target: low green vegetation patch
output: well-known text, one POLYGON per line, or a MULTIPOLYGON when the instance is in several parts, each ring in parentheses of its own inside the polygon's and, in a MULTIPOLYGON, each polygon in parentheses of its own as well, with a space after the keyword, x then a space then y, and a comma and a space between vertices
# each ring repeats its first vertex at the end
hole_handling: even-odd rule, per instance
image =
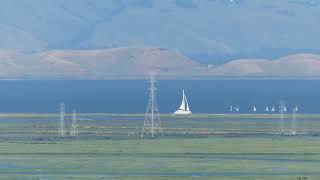
MULTIPOLYGON (((275 118, 260 118, 255 115, 194 115, 186 117, 177 117, 170 115, 161 116, 164 135, 156 134, 156 138, 141 139, 141 129, 144 120, 143 115, 87 114, 80 114, 77 124, 78 135, 74 137, 70 135, 71 125, 71 116, 66 116, 65 121, 66 136, 62 137, 58 135, 59 125, 59 117, 53 114, 6 114, 0 121, 0 179, 65 179, 69 180, 78 179, 135 179, 139 180, 150 179, 228 179, 258 179, 266 180, 273 179, 288 180, 301 178, 314 179, 320 179, 320 174, 318 168, 320 164, 320 122, 315 118, 297 118, 297 136, 280 136, 280 121, 275 118)), ((291 126, 289 117, 283 123, 285 131, 289 131, 291 126)), ((150 137, 147 131, 146 137, 150 137)))

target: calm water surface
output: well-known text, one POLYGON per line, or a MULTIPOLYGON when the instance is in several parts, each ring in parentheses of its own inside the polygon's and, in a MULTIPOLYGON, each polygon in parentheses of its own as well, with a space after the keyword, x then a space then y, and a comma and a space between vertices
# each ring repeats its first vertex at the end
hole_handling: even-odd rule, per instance
MULTIPOLYGON (((300 112, 307 113, 320 113, 320 81, 314 80, 265 80, 261 81, 257 80, 167 80, 157 82, 158 91, 157 93, 159 108, 162 113, 171 113, 178 107, 181 101, 181 90, 185 89, 191 108, 194 113, 227 113, 230 105, 240 106, 241 113, 250 113, 254 104, 261 114, 266 105, 272 106, 273 105, 278 106, 279 100, 285 100, 289 109, 296 104, 300 106, 300 112)), ((67 112, 76 107, 80 112, 129 113, 141 113, 145 112, 148 96, 148 82, 139 80, 125 81, 120 81, 0 81, 0 112, 56 112, 58 108, 58 103, 62 101, 66 103, 67 112)))

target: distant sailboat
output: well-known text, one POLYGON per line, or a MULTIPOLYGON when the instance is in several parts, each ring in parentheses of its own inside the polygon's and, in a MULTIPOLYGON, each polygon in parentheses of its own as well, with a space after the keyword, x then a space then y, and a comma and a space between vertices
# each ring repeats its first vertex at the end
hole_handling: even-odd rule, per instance
POLYGON ((233 106, 231 104, 230 109, 229 111, 232 112, 233 110, 233 106))
POLYGON ((178 110, 173 113, 176 115, 188 115, 192 114, 191 110, 190 110, 186 96, 184 91, 183 89, 182 101, 181 105, 178 110))
POLYGON ((275 112, 276 110, 274 106, 273 106, 271 110, 271 112, 275 112))
POLYGON ((235 112, 239 112, 240 110, 240 106, 239 108, 238 106, 234 108, 235 112))
POLYGON ((266 105, 265 112, 269 112, 269 107, 267 106, 266 105))
POLYGON ((253 106, 253 112, 256 112, 257 110, 255 106, 253 106))
POLYGON ((298 106, 295 106, 294 109, 295 112, 298 112, 299 110, 298 106))

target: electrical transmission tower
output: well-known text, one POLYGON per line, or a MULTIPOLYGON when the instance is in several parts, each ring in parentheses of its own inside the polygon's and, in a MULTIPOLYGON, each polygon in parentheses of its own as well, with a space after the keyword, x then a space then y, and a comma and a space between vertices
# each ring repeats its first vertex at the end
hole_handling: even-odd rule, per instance
POLYGON ((160 132, 163 137, 163 132, 161 124, 160 115, 157 104, 156 96, 156 92, 157 88, 155 86, 156 80, 155 82, 154 78, 151 78, 150 82, 150 86, 149 90, 150 92, 149 99, 145 116, 144 124, 142 129, 142 133, 141 137, 144 138, 144 135, 148 133, 150 133, 152 138, 155 137, 158 132, 160 132))
POLYGON ((78 135, 77 124, 77 113, 75 109, 73 111, 72 117, 72 121, 71 134, 69 135, 73 136, 77 136, 78 135))
POLYGON ((285 103, 284 101, 280 101, 279 109, 280 117, 280 121, 281 135, 284 135, 284 124, 285 126, 284 121, 284 114, 286 111, 285 103))
POLYGON ((65 119, 64 121, 65 111, 65 105, 64 103, 60 103, 59 112, 60 119, 59 130, 59 136, 64 137, 65 135, 65 121, 64 123, 65 119))
POLYGON ((291 125, 290 135, 296 135, 296 112, 298 111, 298 107, 296 105, 293 109, 293 115, 291 125))

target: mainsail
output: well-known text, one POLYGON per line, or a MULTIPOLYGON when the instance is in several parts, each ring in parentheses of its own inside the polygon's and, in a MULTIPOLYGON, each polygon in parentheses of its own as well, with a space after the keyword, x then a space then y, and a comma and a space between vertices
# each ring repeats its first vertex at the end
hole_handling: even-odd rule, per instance
POLYGON ((182 101, 181 105, 179 109, 180 110, 186 111, 190 111, 190 110, 186 96, 184 91, 183 89, 182 101))
POLYGON ((179 110, 187 111, 186 110, 187 105, 185 104, 187 104, 186 101, 184 90, 183 91, 182 102, 180 107, 179 110))

